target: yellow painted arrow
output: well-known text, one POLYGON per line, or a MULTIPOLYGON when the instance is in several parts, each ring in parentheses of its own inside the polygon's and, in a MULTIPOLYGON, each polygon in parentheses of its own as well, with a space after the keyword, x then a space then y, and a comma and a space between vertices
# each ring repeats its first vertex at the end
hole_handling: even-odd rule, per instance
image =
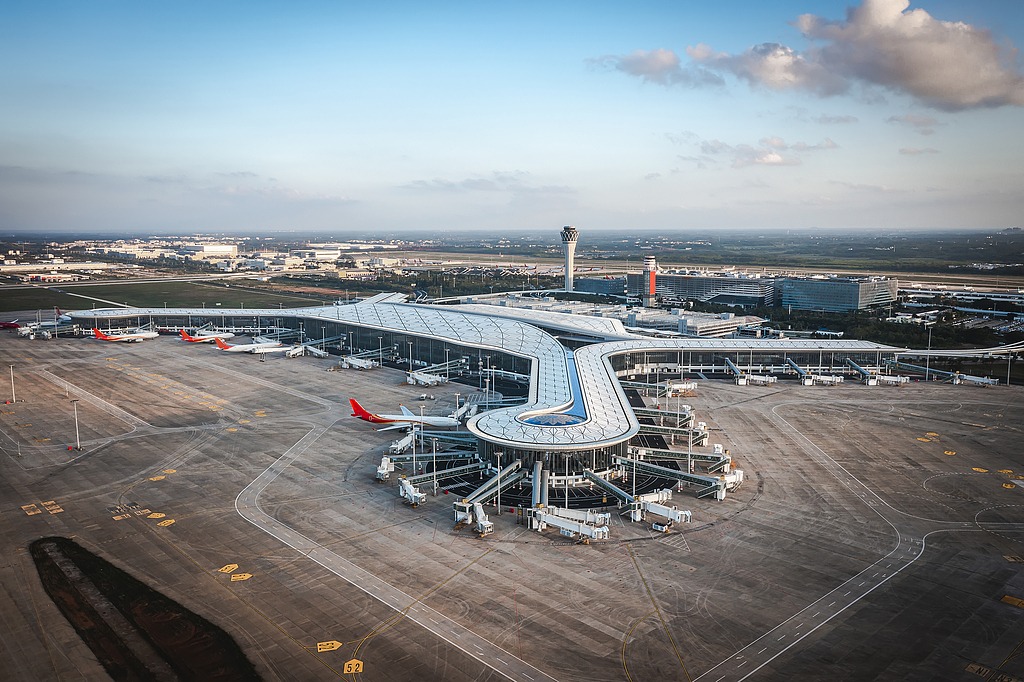
POLYGON ((325 652, 332 651, 339 649, 344 643, 334 640, 328 640, 330 641, 317 642, 317 652, 321 653, 325 652))

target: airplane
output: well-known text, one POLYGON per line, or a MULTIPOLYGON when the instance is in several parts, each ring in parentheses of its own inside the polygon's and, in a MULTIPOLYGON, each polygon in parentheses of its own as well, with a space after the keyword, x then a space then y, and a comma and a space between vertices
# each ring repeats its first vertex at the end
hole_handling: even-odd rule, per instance
POLYGON ((139 342, 146 339, 156 338, 160 335, 154 331, 144 331, 138 330, 131 332, 107 334, 94 327, 93 329, 95 338, 104 341, 139 342))
POLYGON ((19 329, 21 326, 16 319, 8 322, 0 322, 0 329, 19 329))
POLYGON ((382 431, 403 428, 409 428, 416 424, 433 427, 458 427, 460 423, 458 419, 452 417, 434 416, 418 416, 405 406, 401 405, 402 414, 382 414, 370 413, 354 399, 350 399, 350 403, 353 410, 352 416, 374 424, 392 424, 384 428, 378 429, 382 431))
POLYGON ((203 332, 201 331, 194 335, 189 335, 183 328, 180 332, 181 340, 192 343, 202 343, 206 342, 211 343, 218 339, 225 339, 234 337, 234 334, 230 332, 203 332))
POLYGON ((216 345, 220 350, 230 352, 241 352, 259 354, 290 351, 292 347, 285 346, 276 341, 268 342, 245 344, 238 344, 230 345, 226 343, 220 338, 215 337, 214 341, 216 345))

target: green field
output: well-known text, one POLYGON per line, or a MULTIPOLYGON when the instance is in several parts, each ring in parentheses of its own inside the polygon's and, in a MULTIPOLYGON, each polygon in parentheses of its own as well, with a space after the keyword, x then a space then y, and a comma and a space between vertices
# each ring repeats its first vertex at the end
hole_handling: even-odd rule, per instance
POLYGON ((63 310, 98 308, 126 305, 134 307, 165 307, 286 308, 330 304, 326 298, 314 298, 250 288, 244 286, 187 282, 168 281, 158 282, 75 285, 61 284, 44 287, 0 287, 0 312, 44 310, 57 306, 63 310))

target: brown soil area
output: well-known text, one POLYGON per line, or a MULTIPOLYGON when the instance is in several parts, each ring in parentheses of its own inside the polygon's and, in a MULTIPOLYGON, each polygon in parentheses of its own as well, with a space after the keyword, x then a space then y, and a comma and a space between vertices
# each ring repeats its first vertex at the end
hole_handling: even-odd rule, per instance
POLYGON ((114 680, 175 679, 231 681, 260 679, 255 670, 231 637, 221 629, 66 538, 50 537, 32 542, 30 550, 45 590, 114 680))

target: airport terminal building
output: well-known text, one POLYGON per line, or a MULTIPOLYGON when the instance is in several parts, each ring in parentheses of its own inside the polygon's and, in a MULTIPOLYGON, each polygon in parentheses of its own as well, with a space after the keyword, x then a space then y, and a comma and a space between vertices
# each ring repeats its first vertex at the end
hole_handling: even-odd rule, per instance
POLYGON ((386 294, 352 304, 293 309, 97 309, 72 312, 73 319, 81 325, 106 330, 146 327, 173 332, 207 326, 252 335, 273 335, 300 343, 313 343, 348 356, 374 356, 408 371, 411 380, 432 376, 439 382, 455 378, 485 392, 500 380, 515 381, 524 387, 525 396, 514 405, 494 404, 467 422, 482 459, 520 460, 525 471, 539 465, 554 474, 581 481, 585 471, 609 473, 642 427, 629 403, 622 381, 655 381, 661 378, 736 373, 764 374, 790 372, 794 364, 812 373, 844 373, 855 367, 878 374, 900 349, 864 341, 805 339, 796 340, 653 338, 631 334, 619 320, 479 305, 443 306, 406 303, 403 296, 386 294))

